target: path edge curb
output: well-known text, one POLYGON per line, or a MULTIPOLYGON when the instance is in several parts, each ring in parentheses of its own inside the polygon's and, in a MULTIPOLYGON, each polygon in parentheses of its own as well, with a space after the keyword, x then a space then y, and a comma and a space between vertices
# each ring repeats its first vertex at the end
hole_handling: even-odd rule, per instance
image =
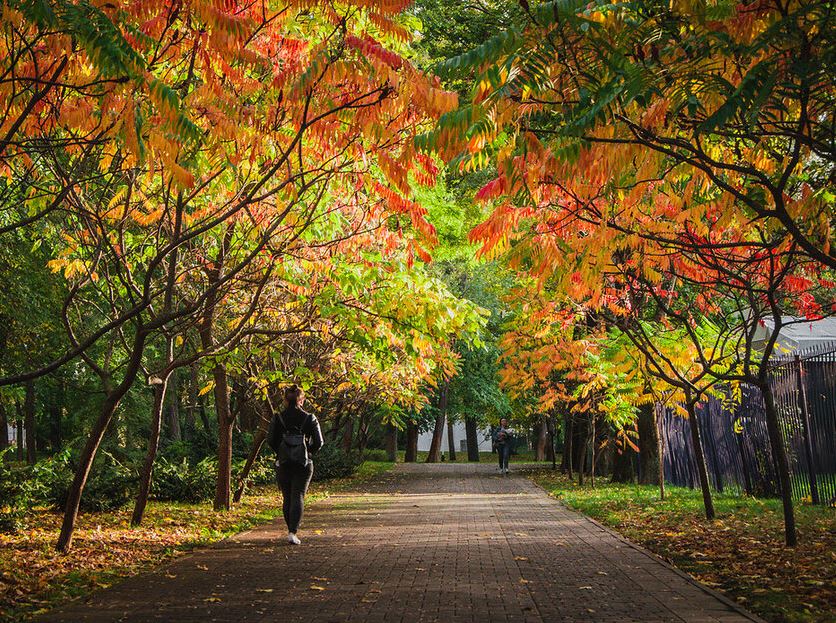
POLYGON ((688 573, 680 569, 657 554, 642 546, 633 542, 615 530, 603 524, 599 521, 577 510, 570 507, 563 501, 555 497, 537 482, 527 476, 525 477, 545 493, 551 501, 562 506, 568 510, 583 516, 604 531, 610 534, 629 547, 661 564, 704 592, 717 599, 754 623, 769 623, 743 607, 722 593, 704 584, 688 573))

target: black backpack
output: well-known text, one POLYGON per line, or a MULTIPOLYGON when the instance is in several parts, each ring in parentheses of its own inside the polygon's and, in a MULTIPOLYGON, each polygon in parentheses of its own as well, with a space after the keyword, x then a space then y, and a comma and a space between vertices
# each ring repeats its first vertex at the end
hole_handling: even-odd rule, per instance
POLYGON ((308 464, 309 460, 305 436, 303 430, 311 416, 309 413, 297 431, 292 431, 287 427, 281 414, 276 414, 285 429, 283 436, 276 449, 278 457, 279 464, 285 464, 287 463, 304 467, 308 464))

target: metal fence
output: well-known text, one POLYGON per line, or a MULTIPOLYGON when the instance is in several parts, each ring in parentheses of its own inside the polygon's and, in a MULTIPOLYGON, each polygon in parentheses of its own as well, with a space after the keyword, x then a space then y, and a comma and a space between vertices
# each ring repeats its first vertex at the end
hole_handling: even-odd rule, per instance
MULTIPOLYGON (((836 343, 775 358, 770 371, 770 382, 775 397, 779 420, 789 457, 793 495, 796 499, 807 498, 814 503, 830 504, 836 499, 836 343)), ((741 401, 732 407, 713 396, 698 406, 697 410, 709 478, 716 491, 729 491, 765 497, 778 496, 779 489, 775 464, 767 432, 763 397, 757 387, 743 386, 741 401)), ((694 487, 699 485, 687 421, 669 409, 659 407, 660 429, 665 449, 664 464, 666 480, 676 485, 694 487)))

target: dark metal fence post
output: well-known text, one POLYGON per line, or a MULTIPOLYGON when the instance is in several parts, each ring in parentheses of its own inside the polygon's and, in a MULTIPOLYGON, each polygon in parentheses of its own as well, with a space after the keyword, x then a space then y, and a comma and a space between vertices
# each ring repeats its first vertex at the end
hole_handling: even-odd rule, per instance
POLYGON ((807 460, 811 498, 812 504, 819 504, 819 496, 814 452, 811 434, 811 427, 805 383, 804 385, 802 362, 799 355, 795 353, 794 358, 796 366, 796 376, 799 392, 799 402, 801 410, 805 450, 807 460))

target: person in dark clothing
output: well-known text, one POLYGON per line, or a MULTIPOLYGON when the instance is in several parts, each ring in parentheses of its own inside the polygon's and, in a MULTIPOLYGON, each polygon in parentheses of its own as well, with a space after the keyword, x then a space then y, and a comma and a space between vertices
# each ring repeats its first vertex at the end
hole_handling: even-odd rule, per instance
POLYGON ((288 528, 288 542, 297 545, 301 543, 297 535, 304 508, 304 498, 313 475, 314 465, 310 457, 323 446, 323 437, 319 423, 316 417, 302 409, 305 397, 302 389, 293 384, 284 391, 285 406, 282 412, 274 416, 268 434, 269 445, 279 454, 279 449, 285 434, 303 434, 307 449, 308 459, 305 465, 295 463, 285 460, 277 459, 277 482, 282 492, 283 502, 283 516, 288 528))
POLYGON ((494 433, 493 440, 498 453, 500 473, 505 474, 509 473, 508 465, 512 446, 513 430, 509 427, 507 418, 501 418, 499 426, 494 433))

